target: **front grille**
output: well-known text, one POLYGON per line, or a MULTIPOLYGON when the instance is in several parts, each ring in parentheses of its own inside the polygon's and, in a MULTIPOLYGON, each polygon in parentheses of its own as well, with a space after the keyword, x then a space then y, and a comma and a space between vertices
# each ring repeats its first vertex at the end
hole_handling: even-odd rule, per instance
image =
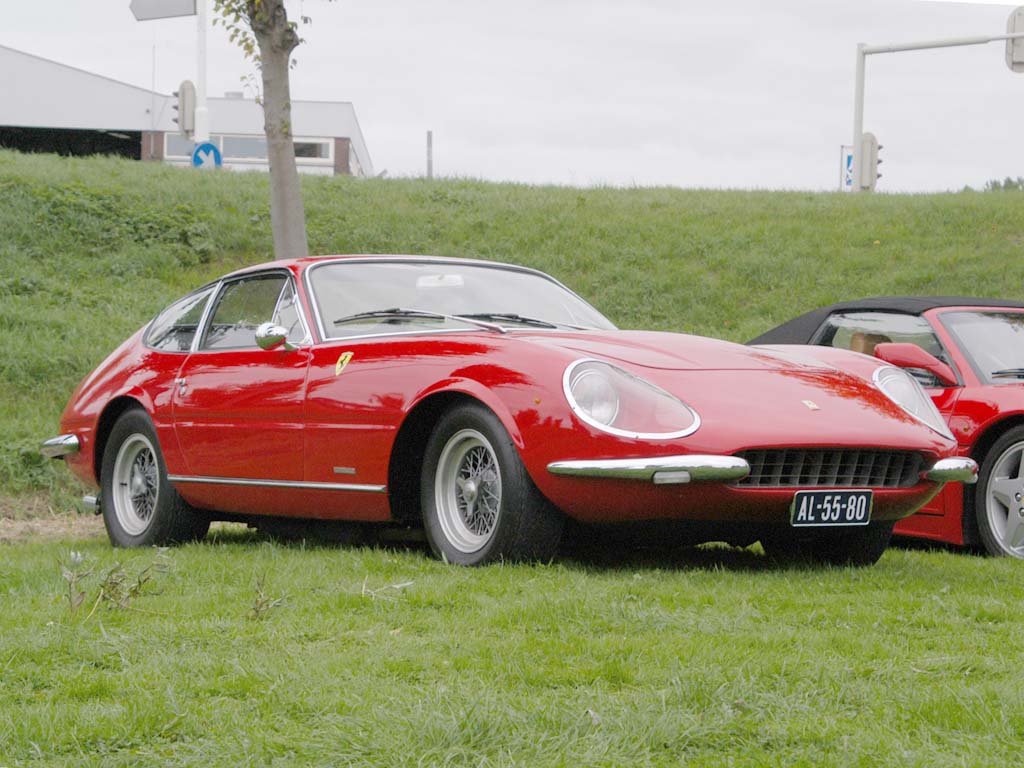
POLYGON ((738 482, 738 486, 762 488, 779 487, 814 487, 903 488, 913 486, 918 482, 923 460, 919 454, 907 451, 839 449, 761 449, 742 452, 737 455, 746 460, 751 468, 750 474, 738 482))

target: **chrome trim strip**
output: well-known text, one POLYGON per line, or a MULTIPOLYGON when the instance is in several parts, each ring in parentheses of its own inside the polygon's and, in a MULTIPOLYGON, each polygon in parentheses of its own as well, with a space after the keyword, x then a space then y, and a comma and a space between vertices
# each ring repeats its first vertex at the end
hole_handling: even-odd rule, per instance
POLYGON ((978 466, 974 460, 966 457, 957 457, 939 460, 933 467, 921 473, 923 478, 936 482, 962 482, 966 484, 973 484, 977 482, 978 466))
POLYGON ((626 438, 648 440, 670 440, 688 436, 696 432, 701 426, 701 417, 694 408, 675 395, 645 379, 605 360, 594 358, 580 358, 569 364, 563 374, 563 393, 571 410, 580 420, 594 428, 606 433, 626 438), (626 375, 639 380, 651 388, 678 402, 693 416, 693 423, 685 429, 672 432, 656 433, 635 432, 606 425, 594 419, 579 406, 572 394, 572 374, 578 366, 589 363, 596 363, 616 369, 626 375))
POLYGON ((201 341, 205 336, 207 326, 212 315, 215 303, 225 284, 225 280, 222 278, 216 281, 213 291, 207 301, 202 314, 190 347, 189 353, 194 354, 199 350, 201 341))
POLYGON ((42 443, 39 450, 42 456, 53 459, 58 459, 70 454, 77 453, 80 449, 80 443, 78 437, 72 434, 63 434, 56 437, 48 439, 42 443))
POLYGON ((177 483, 191 483, 259 487, 285 488, 308 490, 348 491, 378 493, 386 493, 386 486, 382 485, 332 483, 321 482, 287 481, 235 478, 196 476, 168 475, 168 480, 177 483))
POLYGON ((658 484, 681 483, 696 481, 728 482, 742 479, 750 473, 749 464, 743 459, 733 456, 703 455, 678 455, 646 458, 559 461, 550 463, 547 468, 550 473, 564 476, 642 480, 658 484))

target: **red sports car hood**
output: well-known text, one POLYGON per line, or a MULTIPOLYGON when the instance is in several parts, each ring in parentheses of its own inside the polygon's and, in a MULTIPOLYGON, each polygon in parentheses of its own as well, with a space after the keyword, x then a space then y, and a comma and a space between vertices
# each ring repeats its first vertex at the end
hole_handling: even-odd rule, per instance
POLYGON ((831 370, 830 366, 808 355, 804 356, 799 353, 760 349, 699 336, 662 332, 634 331, 612 331, 569 334, 536 334, 530 339, 538 343, 555 346, 578 353, 582 356, 611 360, 649 368, 668 370, 831 370))

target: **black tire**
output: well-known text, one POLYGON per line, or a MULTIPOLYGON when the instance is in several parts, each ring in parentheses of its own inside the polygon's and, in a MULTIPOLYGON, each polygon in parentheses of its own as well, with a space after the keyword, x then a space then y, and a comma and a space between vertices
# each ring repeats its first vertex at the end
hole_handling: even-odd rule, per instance
POLYGON ((875 564, 885 551, 891 540, 894 522, 875 522, 863 527, 848 527, 812 530, 795 528, 780 529, 762 537, 761 542, 766 553, 771 559, 784 564, 809 564, 847 566, 869 566, 875 564))
POLYGON ((202 539, 209 529, 210 521, 206 514, 191 507, 180 497, 167 478, 166 468, 155 430, 149 417, 143 410, 134 408, 122 414, 115 423, 108 438, 101 463, 101 505, 105 526, 112 544, 121 547, 159 546, 202 539))
POLYGON ((978 482, 972 487, 966 486, 965 499, 968 503, 965 512, 976 525, 978 540, 988 555, 1024 558, 1024 472, 1021 467, 1021 459, 1024 455, 1024 425, 1008 429, 989 449, 981 462, 978 482))
POLYGON ((421 505, 426 536, 434 554, 450 563, 471 566, 500 560, 519 561, 548 561, 557 550, 565 518, 535 487, 524 466, 512 441, 498 418, 483 406, 470 403, 454 407, 443 414, 427 441, 421 477, 421 505))

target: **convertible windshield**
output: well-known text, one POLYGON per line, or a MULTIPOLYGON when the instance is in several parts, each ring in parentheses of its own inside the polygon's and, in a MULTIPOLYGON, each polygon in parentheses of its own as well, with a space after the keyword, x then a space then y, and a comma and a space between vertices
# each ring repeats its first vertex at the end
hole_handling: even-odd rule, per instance
POLYGON ((507 267, 446 262, 420 262, 395 260, 386 262, 332 262, 311 267, 309 281, 326 338, 430 330, 468 330, 474 327, 520 329, 526 328, 613 329, 613 325, 583 300, 553 280, 539 273, 507 267))
POLYGON ((987 311, 958 311, 942 314, 942 322, 956 339, 981 380, 989 384, 1010 384, 1024 382, 1024 313, 987 311))

